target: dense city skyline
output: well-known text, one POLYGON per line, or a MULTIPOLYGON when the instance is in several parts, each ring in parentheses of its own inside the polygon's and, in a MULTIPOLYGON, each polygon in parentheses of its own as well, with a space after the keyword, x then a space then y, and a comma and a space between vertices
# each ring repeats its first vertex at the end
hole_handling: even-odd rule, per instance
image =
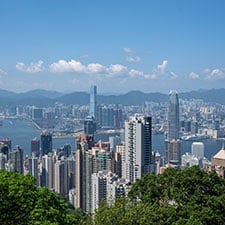
POLYGON ((225 43, 225 33, 223 28, 225 1, 174 1, 115 1, 111 2, 99 1, 47 1, 41 0, 37 2, 25 0, 22 1, 0 1, 0 25, 1 29, 0 56, 0 89, 4 89, 19 92, 37 89, 56 90, 65 92, 78 91, 89 91, 90 85, 97 85, 102 92, 113 92, 122 93, 132 90, 141 90, 145 92, 152 92, 156 91, 167 93, 174 88, 179 92, 192 90, 218 88, 223 87, 225 76, 224 63, 225 53, 224 49, 225 43))

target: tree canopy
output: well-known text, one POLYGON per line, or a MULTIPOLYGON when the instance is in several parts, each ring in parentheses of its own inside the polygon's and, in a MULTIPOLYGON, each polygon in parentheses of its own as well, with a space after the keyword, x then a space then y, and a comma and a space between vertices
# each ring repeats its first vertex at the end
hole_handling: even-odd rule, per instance
POLYGON ((146 174, 132 186, 127 198, 118 198, 114 204, 109 205, 103 201, 93 217, 86 216, 79 210, 72 210, 68 208, 68 204, 60 199, 59 195, 45 188, 40 188, 35 185, 34 178, 29 175, 24 176, 20 174, 12 172, 0 171, 0 224, 7 225, 15 224, 52 225, 92 224, 99 225, 105 224, 109 225, 120 224, 135 224, 183 225, 201 225, 224 224, 225 218, 225 180, 217 176, 215 172, 208 173, 201 170, 197 167, 193 167, 183 170, 169 168, 161 175, 146 174))
POLYGON ((156 224, 169 225, 174 224, 187 225, 224 224, 225 218, 225 180, 217 176, 215 172, 208 173, 195 166, 184 170, 181 170, 169 168, 162 174, 156 176, 152 174, 146 174, 132 186, 127 199, 120 199, 113 205, 109 207, 104 204, 96 211, 95 220, 95 224, 156 224))
POLYGON ((55 193, 44 187, 39 188, 35 184, 34 178, 30 175, 25 176, 18 173, 0 170, 0 224, 5 225, 23 224, 24 225, 28 224, 41 225, 65 225, 78 224, 82 219, 82 213, 75 212, 71 213, 66 202, 60 199, 60 197, 55 193))

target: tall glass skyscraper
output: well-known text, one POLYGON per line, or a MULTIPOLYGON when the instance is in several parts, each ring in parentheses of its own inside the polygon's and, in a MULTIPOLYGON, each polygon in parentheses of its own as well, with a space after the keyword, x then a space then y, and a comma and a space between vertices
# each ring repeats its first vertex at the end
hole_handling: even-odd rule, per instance
POLYGON ((175 90, 171 90, 169 94, 168 111, 168 139, 172 139, 176 140, 179 139, 179 132, 180 128, 179 121, 179 101, 177 92, 175 90))
POLYGON ((181 142, 179 139, 180 124, 179 119, 179 101, 177 92, 175 90, 171 90, 169 94, 168 109, 168 135, 166 141, 165 139, 166 159, 166 163, 170 164, 179 165, 180 165, 181 159, 181 142))
POLYGON ((95 86, 91 86, 90 93, 90 116, 92 116, 95 120, 97 117, 96 118, 97 114, 96 116, 97 112, 97 87, 95 86))

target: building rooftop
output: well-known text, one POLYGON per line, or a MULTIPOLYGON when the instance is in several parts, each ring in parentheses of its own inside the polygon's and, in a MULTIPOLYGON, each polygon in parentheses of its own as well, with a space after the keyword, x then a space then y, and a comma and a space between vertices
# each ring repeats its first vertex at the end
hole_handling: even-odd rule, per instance
POLYGON ((213 158, 220 159, 224 159, 225 161, 225 155, 224 142, 221 149, 215 156, 214 154, 213 158))

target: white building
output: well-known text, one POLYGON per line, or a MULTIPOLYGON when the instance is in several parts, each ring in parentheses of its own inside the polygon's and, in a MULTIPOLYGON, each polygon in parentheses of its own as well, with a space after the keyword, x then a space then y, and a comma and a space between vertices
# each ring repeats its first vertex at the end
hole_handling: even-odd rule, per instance
POLYGON ((202 159, 204 158, 204 144, 201 142, 193 142, 191 148, 192 155, 195 155, 197 158, 202 159))
POLYGON ((200 163, 198 158, 194 155, 190 153, 187 152, 181 156, 181 166, 187 168, 191 167, 192 166, 199 166, 199 162, 200 163))
POLYGON ((105 173, 101 171, 97 172, 99 173, 93 173, 92 176, 92 208, 91 212, 94 213, 96 209, 98 209, 100 202, 104 200, 110 205, 114 202, 116 198, 120 197, 124 197, 127 195, 130 188, 130 184, 128 180, 123 179, 119 179, 117 175, 116 174, 111 172, 105 173))
POLYGON ((129 179, 133 183, 138 179, 142 178, 142 175, 148 173, 155 172, 155 162, 154 155, 152 154, 152 150, 151 127, 151 116, 134 116, 130 117, 128 121, 125 121, 125 151, 126 179, 129 179))
POLYGON ((97 172, 99 173, 94 173, 91 175, 92 183, 91 181, 92 197, 92 212, 93 214, 95 210, 98 209, 99 205, 101 201, 106 199, 106 174, 105 174, 101 171, 97 172))

